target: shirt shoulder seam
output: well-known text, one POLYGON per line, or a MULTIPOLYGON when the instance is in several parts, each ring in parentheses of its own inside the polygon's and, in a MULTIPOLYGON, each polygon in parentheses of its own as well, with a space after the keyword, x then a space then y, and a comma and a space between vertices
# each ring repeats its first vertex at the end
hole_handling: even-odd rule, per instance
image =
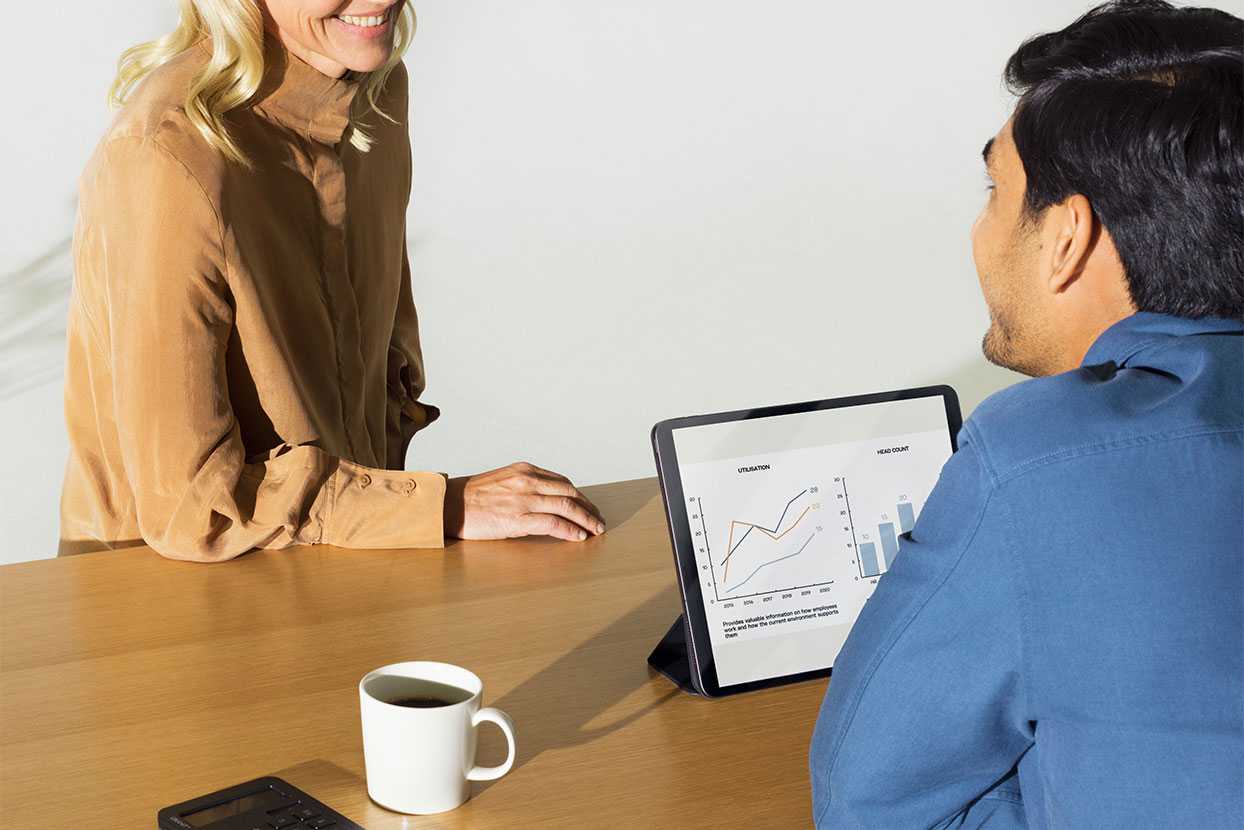
POLYGON ((1020 463, 1008 469, 995 480, 995 485, 1000 485, 1047 466, 1088 456, 1153 444, 1225 434, 1244 433, 1244 425, 1210 427, 1198 426, 1136 435, 1123 438, 1058 449, 1020 463))
POLYGON ((968 433, 971 444, 976 447, 976 453, 980 460, 981 466, 986 475, 988 483, 992 486, 996 486, 998 482, 998 476, 990 454, 988 446, 981 431, 977 428, 975 423, 969 420, 962 428, 968 433))
POLYGON ((218 209, 200 180, 183 160, 153 134, 125 133, 119 135, 111 136, 105 141, 105 146, 127 139, 132 139, 142 143, 148 142, 181 168, 199 191, 212 214, 215 221, 226 283, 229 283, 229 265, 227 252, 224 242, 223 221, 218 209))

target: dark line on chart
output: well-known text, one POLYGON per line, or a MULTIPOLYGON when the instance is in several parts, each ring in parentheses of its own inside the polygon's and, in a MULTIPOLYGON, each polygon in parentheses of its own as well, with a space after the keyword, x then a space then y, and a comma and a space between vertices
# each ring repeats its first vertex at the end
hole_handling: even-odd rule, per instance
POLYGON ((798 550, 793 553, 761 564, 746 578, 732 588, 727 589, 726 593, 728 594, 741 587, 762 569, 767 566, 791 558, 800 554, 810 543, 816 534, 815 533, 803 543, 798 550))
POLYGON ((771 534, 776 534, 790 507, 794 502, 808 492, 807 487, 794 497, 786 504, 778 521, 773 529, 769 529, 752 523, 740 522, 739 523, 748 525, 748 529, 740 539, 727 553, 727 557, 722 559, 722 565, 743 542, 754 528, 759 528, 771 534))
MULTIPOLYGON (((811 510, 813 506, 809 504, 803 511, 787 528, 779 533, 770 533, 766 528, 760 528, 762 532, 774 541, 779 541, 798 526, 811 510)), ((732 558, 733 553, 727 555, 720 564, 728 565, 728 561, 732 558)), ((732 523, 732 527, 738 524, 737 520, 736 522, 732 523)), ((737 553, 737 546, 735 551, 737 553)))
POLYGON ((740 546, 750 533, 757 526, 753 525, 749 525, 748 528, 740 538, 738 542, 728 551, 727 555, 720 564, 724 564, 733 553, 740 546))

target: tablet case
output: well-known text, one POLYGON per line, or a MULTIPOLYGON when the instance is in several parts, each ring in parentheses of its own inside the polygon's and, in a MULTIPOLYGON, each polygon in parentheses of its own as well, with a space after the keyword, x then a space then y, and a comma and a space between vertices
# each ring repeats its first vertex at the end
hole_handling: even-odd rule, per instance
POLYGON ((651 667, 674 683, 685 692, 703 697, 704 695, 693 686, 687 647, 688 630, 685 615, 680 615, 650 654, 647 661, 651 667))

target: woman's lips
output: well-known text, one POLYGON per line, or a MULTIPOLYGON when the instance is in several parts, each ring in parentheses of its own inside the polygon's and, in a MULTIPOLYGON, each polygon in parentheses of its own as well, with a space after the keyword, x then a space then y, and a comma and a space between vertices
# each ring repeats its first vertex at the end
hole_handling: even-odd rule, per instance
POLYGON ((332 18, 337 22, 351 35, 364 38, 374 38, 379 37, 388 32, 392 22, 392 6, 383 15, 367 16, 357 16, 351 15, 346 17, 338 16, 332 18), (378 19, 382 21, 377 24, 373 23, 378 19))

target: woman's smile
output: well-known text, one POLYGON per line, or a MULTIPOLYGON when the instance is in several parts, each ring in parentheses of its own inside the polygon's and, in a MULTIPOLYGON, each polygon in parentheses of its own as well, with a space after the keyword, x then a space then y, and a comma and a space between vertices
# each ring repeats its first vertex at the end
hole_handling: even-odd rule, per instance
POLYGON ((354 36, 365 38, 375 38, 380 37, 387 33, 391 25, 393 16, 392 11, 395 7, 391 6, 378 15, 337 15, 332 18, 340 27, 344 31, 354 36))

